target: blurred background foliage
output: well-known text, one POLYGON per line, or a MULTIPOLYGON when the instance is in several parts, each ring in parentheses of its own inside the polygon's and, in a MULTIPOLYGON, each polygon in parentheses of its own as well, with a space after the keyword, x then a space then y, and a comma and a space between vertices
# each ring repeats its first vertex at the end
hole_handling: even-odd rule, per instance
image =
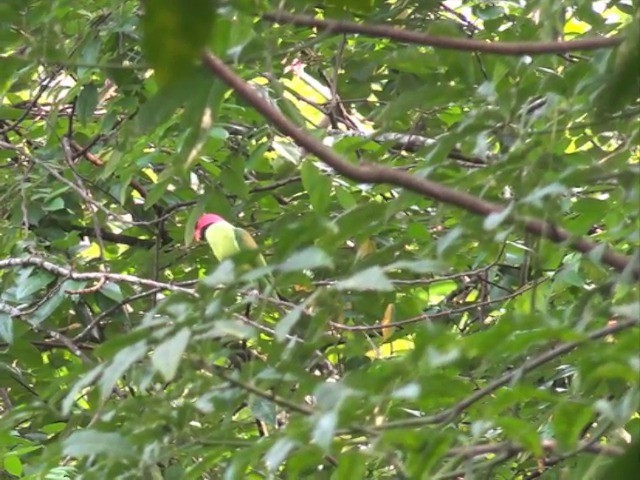
POLYGON ((637 455, 621 455, 640 438, 638 292, 632 264, 622 273, 602 264, 600 247, 585 255, 527 233, 506 215, 479 216, 388 184, 361 184, 339 175, 285 136, 197 61, 204 47, 214 53, 295 124, 351 162, 367 161, 403 170, 509 208, 510 217, 546 220, 638 261, 640 195, 638 13, 631 1, 381 1, 159 0, 137 1, 3 0, 0 13, 0 478, 373 478, 624 478, 620 472, 636 472, 637 455), (491 42, 528 41, 544 43, 624 34, 620 47, 544 55, 500 55, 432 48, 373 35, 342 34, 267 19, 277 10, 368 25, 384 24, 434 35, 491 42), (253 232, 270 268, 245 271, 230 260, 218 265, 207 246, 192 242, 194 223, 207 210, 253 232), (280 297, 255 290, 255 280, 272 272, 280 297))

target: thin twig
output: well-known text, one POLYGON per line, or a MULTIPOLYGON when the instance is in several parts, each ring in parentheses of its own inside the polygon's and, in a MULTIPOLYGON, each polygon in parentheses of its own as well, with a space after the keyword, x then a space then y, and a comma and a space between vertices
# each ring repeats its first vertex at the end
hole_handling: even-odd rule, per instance
POLYGON ((479 308, 502 302, 516 297, 535 287, 547 279, 545 279, 523 287, 509 294, 493 300, 488 300, 480 302, 474 302, 469 305, 440 312, 420 315, 399 321, 386 323, 380 323, 372 325, 348 325, 331 321, 330 325, 338 330, 353 331, 365 331, 382 330, 394 327, 404 326, 424 321, 428 321, 440 318, 448 318, 454 315, 462 313, 479 308))
POLYGON ((403 428, 415 428, 427 425, 438 424, 449 422, 465 410, 480 400, 506 384, 557 358, 570 352, 586 342, 598 339, 640 325, 640 319, 634 318, 619 321, 591 333, 583 340, 558 344, 540 354, 525 361, 520 367, 512 369, 489 383, 452 407, 437 414, 423 417, 414 418, 391 421, 371 427, 378 430, 385 430, 403 428))
MULTIPOLYGON (((527 450, 522 446, 509 442, 499 442, 497 443, 491 443, 481 444, 459 447, 455 447, 446 452, 446 456, 457 456, 465 458, 470 458, 494 453, 509 452, 515 454, 527 450)), ((582 451, 597 454, 602 454, 610 456, 618 456, 623 454, 624 450, 619 447, 613 445, 597 444, 598 438, 587 442, 583 442, 576 448, 582 451)), ((543 440, 540 445, 541 449, 548 453, 558 450, 557 442, 553 440, 543 440)))
POLYGON ((233 377, 223 368, 218 366, 214 366, 214 371, 219 377, 233 385, 257 396, 273 402, 275 404, 306 416, 311 416, 314 412, 314 410, 304 405, 298 404, 282 397, 261 389, 253 385, 233 377))
POLYGON ((41 257, 31 256, 20 258, 11 258, 0 260, 0 270, 10 268, 29 266, 34 266, 50 272, 56 275, 66 277, 75 280, 99 280, 104 277, 107 281, 127 283, 138 285, 160 288, 167 290, 185 293, 194 296, 198 296, 195 290, 169 283, 165 283, 139 277, 127 274, 120 274, 105 272, 76 272, 69 268, 60 266, 47 261, 41 257))

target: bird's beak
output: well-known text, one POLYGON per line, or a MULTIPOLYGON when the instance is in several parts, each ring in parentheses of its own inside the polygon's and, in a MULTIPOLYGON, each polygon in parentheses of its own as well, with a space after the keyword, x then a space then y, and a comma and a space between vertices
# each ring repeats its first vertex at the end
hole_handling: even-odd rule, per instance
POLYGON ((194 233, 194 236, 195 240, 199 242, 201 238, 201 234, 199 229, 196 229, 194 233))

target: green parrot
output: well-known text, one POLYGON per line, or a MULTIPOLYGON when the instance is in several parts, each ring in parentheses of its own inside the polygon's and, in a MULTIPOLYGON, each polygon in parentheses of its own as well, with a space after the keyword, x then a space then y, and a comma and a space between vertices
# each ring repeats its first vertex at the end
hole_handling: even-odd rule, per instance
MULTIPOLYGON (((256 252, 254 259, 250 264, 242 266, 255 268, 268 266, 264 257, 257 251, 259 247, 251 235, 245 230, 235 226, 225 220, 217 214, 208 213, 202 215, 198 220, 195 227, 194 237, 196 241, 206 240, 211 248, 215 256, 220 262, 239 253, 252 250, 256 252)), ((284 301, 288 301, 286 297, 282 296, 275 287, 273 275, 269 272, 266 277, 260 278, 257 282, 259 290, 271 297, 284 301)), ((248 304, 246 316, 249 316, 249 306, 248 304)))
MULTIPOLYGON (((258 250, 258 246, 254 239, 246 230, 236 227, 218 215, 210 213, 201 216, 196 223, 194 236, 197 241, 205 239, 211 248, 215 257, 220 261, 233 256, 243 251, 254 250, 258 250)), ((255 262, 253 267, 261 267, 266 266, 266 262, 263 256, 258 253, 255 258, 255 262)))

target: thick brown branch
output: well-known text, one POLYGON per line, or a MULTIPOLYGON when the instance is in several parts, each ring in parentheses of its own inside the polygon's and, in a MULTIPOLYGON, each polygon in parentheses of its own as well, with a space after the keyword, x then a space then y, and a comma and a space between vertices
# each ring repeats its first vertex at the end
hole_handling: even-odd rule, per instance
POLYGON ((434 36, 420 32, 403 29, 385 25, 375 25, 359 24, 345 21, 325 20, 306 15, 297 15, 282 11, 263 14, 263 19, 271 22, 301 26, 312 27, 328 33, 353 34, 360 34, 376 38, 386 38, 407 43, 429 46, 437 48, 473 52, 479 52, 506 55, 524 55, 557 54, 583 50, 592 50, 615 47, 623 41, 623 36, 589 38, 570 41, 538 42, 490 42, 465 38, 457 38, 434 36))
MULTIPOLYGON (((396 185, 443 202, 462 208, 470 212, 484 217, 502 212, 504 206, 487 201, 464 192, 452 189, 444 185, 414 175, 408 172, 364 162, 357 165, 349 162, 314 137, 291 122, 276 108, 266 100, 252 87, 239 77, 217 57, 207 52, 203 57, 203 61, 210 71, 225 82, 283 133, 293 139, 298 145, 316 156, 339 173, 353 180, 364 183, 396 185)), ((567 242, 571 248, 582 253, 589 253, 600 245, 580 237, 573 237, 568 231, 538 219, 520 219, 526 231, 558 243, 567 242)), ((632 261, 631 257, 620 254, 605 247, 600 258, 603 263, 621 272, 627 268, 632 261)), ((640 268, 634 265, 633 276, 640 277, 640 268)))

